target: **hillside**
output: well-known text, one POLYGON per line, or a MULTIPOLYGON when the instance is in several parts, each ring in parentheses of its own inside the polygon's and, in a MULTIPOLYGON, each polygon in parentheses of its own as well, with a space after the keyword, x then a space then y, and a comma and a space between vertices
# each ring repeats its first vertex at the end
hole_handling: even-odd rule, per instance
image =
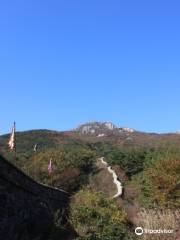
MULTIPOLYGON (((131 146, 163 146, 169 144, 180 144, 180 134, 176 133, 159 134, 155 133, 148 133, 137 131, 131 128, 116 127, 113 123, 109 122, 91 122, 93 123, 82 124, 77 128, 73 130, 61 132, 42 129, 43 130, 33 130, 22 132, 17 132, 16 136, 17 142, 17 150, 20 154, 24 152, 26 157, 27 156, 32 154, 34 145, 38 143, 38 149, 42 150, 45 149, 55 147, 61 145, 69 145, 67 144, 76 145, 81 145, 91 143, 104 143, 113 144, 118 146, 122 146, 126 147, 131 146)), ((7 154, 7 143, 9 138, 9 134, 0 136, 0 150, 7 154)))
MULTIPOLYGON (((117 235, 113 231, 111 219, 107 217, 108 214, 118 221, 115 224, 118 234, 122 233, 122 239, 134 239, 133 228, 139 221, 138 215, 142 215, 141 209, 169 209, 173 216, 173 209, 179 209, 180 205, 179 199, 180 165, 180 153, 179 149, 180 139, 180 134, 171 133, 167 134, 145 133, 129 128, 118 127, 109 122, 94 122, 81 125, 74 130, 61 132, 46 130, 34 130, 23 132, 17 132, 16 136, 17 142, 17 157, 16 162, 13 158, 13 153, 8 149, 7 144, 9 135, 0 136, 0 153, 15 165, 37 181, 46 184, 67 190, 72 196, 70 220, 81 239, 93 239, 92 236, 96 237, 95 239, 104 239, 105 235, 109 236, 113 240, 118 240, 117 235), (98 157, 104 157, 107 162, 115 171, 124 188, 124 193, 122 197, 112 201, 107 198, 115 194, 116 189, 114 187, 112 177, 104 168, 97 163, 98 157), (47 168, 50 159, 52 159, 53 165, 53 173, 51 177, 48 173, 47 168), (117 211, 118 216, 114 216, 112 211, 116 208, 120 210, 117 211), (91 206, 97 202, 96 209, 92 212, 91 206), (37 144, 37 151, 33 152, 34 144, 37 144), (99 224, 101 218, 104 222, 99 224), (92 225, 93 230, 87 226, 92 225), (101 227, 95 227, 98 223, 101 227), (89 201, 85 200, 88 196, 89 201), (129 223, 133 225, 130 228, 129 223)), ((178 220, 173 220, 176 224, 178 220)))
POLYGON ((126 127, 119 127, 110 122, 91 122, 93 123, 88 123, 80 125, 80 126, 72 131, 68 131, 64 133, 74 139, 95 143, 101 142, 105 142, 119 146, 125 146, 123 147, 134 146, 141 146, 139 147, 145 146, 149 146, 147 147, 154 146, 162 146, 172 144, 180 144, 180 134, 176 133, 159 134, 155 133, 150 133, 138 131, 134 129, 126 127))

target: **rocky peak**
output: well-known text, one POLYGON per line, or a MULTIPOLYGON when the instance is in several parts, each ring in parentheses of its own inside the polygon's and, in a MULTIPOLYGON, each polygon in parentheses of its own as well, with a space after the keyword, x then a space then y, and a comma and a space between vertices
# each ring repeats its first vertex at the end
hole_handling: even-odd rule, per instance
POLYGON ((126 127, 122 127, 120 128, 115 125, 111 122, 90 122, 81 125, 75 129, 73 130, 81 134, 93 135, 99 137, 104 137, 110 134, 130 134, 134 132, 135 132, 135 130, 131 128, 126 127))
POLYGON ((81 125, 77 128, 74 130, 77 131, 83 134, 92 134, 102 136, 108 132, 110 132, 116 129, 118 129, 113 123, 109 122, 88 122, 90 123, 86 123, 81 125))

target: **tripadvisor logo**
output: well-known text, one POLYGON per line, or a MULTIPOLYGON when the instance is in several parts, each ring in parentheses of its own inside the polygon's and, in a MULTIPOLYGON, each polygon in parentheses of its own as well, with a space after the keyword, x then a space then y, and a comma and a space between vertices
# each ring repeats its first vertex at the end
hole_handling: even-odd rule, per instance
POLYGON ((144 229, 141 227, 136 227, 135 232, 135 234, 139 236, 143 234, 172 234, 173 232, 173 230, 171 229, 144 229))
POLYGON ((139 236, 143 234, 143 232, 144 232, 142 227, 137 227, 135 230, 136 235, 140 235, 139 236))

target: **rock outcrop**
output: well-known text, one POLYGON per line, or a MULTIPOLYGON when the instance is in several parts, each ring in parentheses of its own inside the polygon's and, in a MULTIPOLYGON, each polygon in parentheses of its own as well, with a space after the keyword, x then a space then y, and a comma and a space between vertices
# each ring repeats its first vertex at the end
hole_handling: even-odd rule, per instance
POLYGON ((98 137, 100 137, 115 134, 113 135, 118 135, 122 134, 131 133, 135 132, 135 130, 131 128, 124 127, 118 128, 117 126, 110 122, 90 122, 81 125, 73 131, 80 133, 81 134, 92 135, 98 137))
POLYGON ((86 123, 82 125, 81 125, 77 128, 74 130, 82 134, 87 134, 96 135, 98 136, 104 134, 104 135, 118 128, 112 123, 110 122, 89 122, 91 123, 86 123))

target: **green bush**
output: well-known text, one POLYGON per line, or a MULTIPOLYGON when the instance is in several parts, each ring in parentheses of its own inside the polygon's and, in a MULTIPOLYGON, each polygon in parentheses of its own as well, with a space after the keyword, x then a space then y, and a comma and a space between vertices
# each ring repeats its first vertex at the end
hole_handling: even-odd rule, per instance
POLYGON ((86 190, 82 190, 76 194, 71 204, 71 212, 70 219, 71 223, 79 235, 79 239, 85 239, 89 240, 92 239, 119 240, 132 239, 127 229, 127 220, 125 211, 116 203, 116 201, 104 198, 104 197, 101 193, 97 193, 86 190))
POLYGON ((138 148, 119 148, 119 147, 103 145, 99 150, 102 155, 105 156, 107 162, 111 165, 119 165, 126 173, 129 177, 130 177, 137 173, 142 171, 144 169, 144 165, 146 160, 146 156, 149 152, 150 151, 154 151, 150 149, 138 148))
POLYGON ((66 183, 66 190, 74 190, 87 181, 89 172, 93 169, 96 158, 94 151, 90 150, 85 146, 81 145, 68 144, 63 146, 63 145, 56 147, 44 149, 33 154, 26 159, 20 157, 18 160, 14 161, 14 164, 21 169, 28 175, 37 181, 48 185, 59 186, 64 187, 61 183, 61 178, 62 180, 61 174, 67 178, 68 178, 70 186, 68 187, 66 183), (48 172, 48 166, 50 159, 52 159, 53 171, 51 175, 48 172), (67 176, 65 175, 67 170, 67 176), (77 179, 71 179, 75 177, 77 179))
POLYGON ((174 149, 158 149, 152 154, 147 156, 146 161, 145 168, 143 172, 138 175, 134 177, 132 182, 138 187, 140 192, 139 197, 140 202, 146 207, 161 206, 176 207, 180 207, 180 194, 179 190, 180 178, 180 150, 172 148, 174 149))

